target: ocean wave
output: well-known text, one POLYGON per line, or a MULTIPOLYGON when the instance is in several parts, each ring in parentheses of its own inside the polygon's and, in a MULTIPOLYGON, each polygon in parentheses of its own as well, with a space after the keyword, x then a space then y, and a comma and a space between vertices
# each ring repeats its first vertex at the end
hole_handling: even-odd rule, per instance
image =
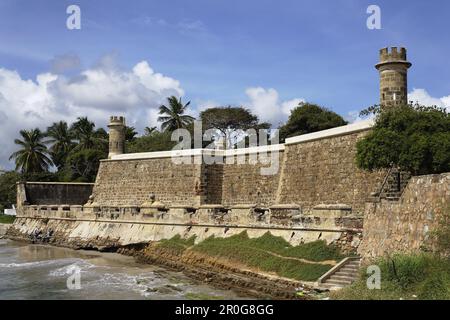
POLYGON ((49 275, 53 277, 60 277, 69 275, 73 274, 74 270, 74 268, 78 268, 79 271, 80 269, 80 273, 86 272, 90 269, 94 268, 96 266, 84 260, 78 259, 79 260, 73 261, 68 265, 66 265, 60 268, 53 270, 49 272, 49 275))
POLYGON ((0 268, 35 268, 44 267, 57 266, 65 264, 69 264, 74 262, 78 259, 60 259, 58 260, 48 260, 29 262, 25 262, 21 263, 17 262, 9 263, 0 263, 0 268))
POLYGON ((0 263, 0 268, 23 268, 42 267, 51 265, 55 263, 56 262, 52 260, 48 260, 49 261, 24 262, 26 263, 0 263))
POLYGON ((152 272, 148 273, 136 275, 132 275, 124 273, 105 273, 101 275, 101 277, 95 280, 84 283, 84 287, 88 287, 99 288, 97 287, 108 288, 111 290, 124 291, 132 291, 137 293, 143 297, 159 296, 164 295, 174 297, 182 295, 184 290, 181 284, 176 284, 170 283, 168 279, 162 278, 152 272))

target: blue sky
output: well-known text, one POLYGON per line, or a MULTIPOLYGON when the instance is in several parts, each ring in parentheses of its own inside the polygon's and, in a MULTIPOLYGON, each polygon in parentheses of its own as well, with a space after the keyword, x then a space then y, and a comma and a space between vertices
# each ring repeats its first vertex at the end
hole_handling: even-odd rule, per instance
MULTIPOLYGON (((407 47, 409 60, 414 64, 409 73, 409 92, 419 100, 447 105, 450 94, 450 65, 447 58, 450 51, 450 35, 448 23, 449 2, 444 0, 427 1, 301 0, 286 1, 180 0, 152 1, 88 0, 84 1, 46 0, 0 0, 0 123, 9 123, 2 136, 17 135, 17 130, 25 126, 47 126, 49 121, 61 116, 69 121, 84 112, 104 126, 108 114, 123 113, 139 128, 154 122, 156 108, 166 94, 175 94, 193 102, 193 113, 212 105, 244 105, 275 125, 285 120, 292 103, 305 100, 323 105, 346 117, 358 110, 378 102, 378 74, 374 68, 380 48, 393 45, 407 47), (66 7, 76 3, 81 9, 82 30, 67 30, 66 25, 66 7), (371 3, 380 6, 382 30, 369 30, 366 26, 367 8, 371 3), (113 71, 115 76, 111 90, 121 91, 121 79, 138 75, 141 80, 125 81, 126 90, 118 98, 105 88, 112 82, 106 79, 113 71), (78 83, 89 77, 89 85, 96 88, 94 94, 78 83), (103 90, 104 97, 92 97, 103 90), (140 62, 139 71, 133 70, 140 62), (41 74, 41 84, 37 78, 41 74)), ((7 166, 6 155, 12 148, 8 146, 0 157, 0 165, 7 166)))

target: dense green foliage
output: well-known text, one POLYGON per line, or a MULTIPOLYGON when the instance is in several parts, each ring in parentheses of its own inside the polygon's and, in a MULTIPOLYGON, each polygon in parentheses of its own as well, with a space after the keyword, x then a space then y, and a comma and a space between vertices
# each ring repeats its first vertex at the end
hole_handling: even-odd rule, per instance
POLYGON ((67 158, 65 166, 62 172, 62 180, 66 181, 83 182, 91 182, 95 180, 97 173, 99 165, 99 160, 106 158, 107 154, 101 150, 91 149, 86 149, 77 151, 70 153, 67 158))
POLYGON ((15 218, 15 216, 10 216, 2 214, 0 214, 0 223, 5 224, 12 224, 14 222, 15 218))
POLYGON ((342 117, 334 112, 315 104, 305 103, 300 103, 297 107, 292 110, 287 123, 280 127, 280 140, 284 141, 286 138, 303 134, 315 132, 340 126, 346 125, 347 123, 342 117))
POLYGON ((58 122, 54 123, 49 127, 47 129, 46 135, 47 139, 46 143, 50 144, 49 152, 52 158, 53 163, 58 169, 62 169, 66 161, 68 155, 70 151, 74 148, 75 144, 74 139, 74 134, 69 128, 67 122, 63 121, 58 122))
POLYGON ((161 151, 165 151, 170 150, 174 147, 176 143, 171 140, 171 132, 167 131, 161 132, 155 129, 148 134, 138 137, 134 138, 132 141, 126 142, 126 152, 131 153, 148 152, 161 151))
POLYGON ((14 203, 15 205, 16 199, 16 183, 21 180, 21 175, 16 172, 13 171, 9 172, 0 173, 0 213, 3 213, 3 210, 7 208, 11 208, 14 203))
POLYGON ((396 166, 402 170, 410 172, 415 175, 450 172, 450 118, 445 109, 434 107, 425 107, 417 105, 408 105, 387 109, 377 113, 376 124, 371 133, 363 139, 358 142, 356 160, 359 167, 368 170, 375 170, 396 166))
POLYGON ((268 233, 258 238, 250 239, 245 231, 243 233, 226 238, 219 238, 211 237, 195 245, 194 244, 194 237, 186 240, 178 236, 171 239, 161 241, 160 245, 180 253, 189 248, 192 250, 212 256, 217 256, 226 258, 232 261, 262 270, 268 272, 274 272, 281 276, 299 280, 312 281, 316 280, 323 274, 331 268, 332 264, 318 262, 330 260, 339 260, 343 258, 337 247, 331 246, 327 246, 324 241, 318 241, 297 246, 292 246, 282 238, 274 236, 268 233))
POLYGON ((437 255, 423 253, 414 255, 396 255, 390 258, 382 258, 373 263, 379 266, 381 271, 381 289, 377 289, 369 290, 366 284, 367 276, 363 271, 358 281, 351 286, 331 296, 337 299, 354 299, 358 300, 363 299, 371 300, 402 299, 419 299, 423 300, 428 299, 450 299, 450 260, 447 258, 442 258, 437 255))

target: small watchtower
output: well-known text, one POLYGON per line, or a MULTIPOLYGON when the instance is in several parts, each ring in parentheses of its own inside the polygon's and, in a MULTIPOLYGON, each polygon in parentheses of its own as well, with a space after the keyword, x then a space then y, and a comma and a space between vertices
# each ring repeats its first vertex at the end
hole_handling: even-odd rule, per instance
POLYGON ((407 92, 408 89, 407 84, 407 73, 412 64, 407 61, 407 53, 405 48, 392 47, 390 48, 384 48, 380 50, 380 62, 375 66, 380 74, 380 105, 384 107, 390 107, 398 105, 406 104, 408 103, 407 92))
POLYGON ((110 158, 114 155, 124 154, 125 136, 125 118, 121 116, 120 117, 116 116, 111 116, 110 121, 108 125, 109 131, 109 151, 108 158, 110 158))

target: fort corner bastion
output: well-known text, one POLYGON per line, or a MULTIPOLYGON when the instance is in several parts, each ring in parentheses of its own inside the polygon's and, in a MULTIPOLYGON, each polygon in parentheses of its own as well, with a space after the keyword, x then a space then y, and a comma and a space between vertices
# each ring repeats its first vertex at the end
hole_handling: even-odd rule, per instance
MULTIPOLYGON (((44 232, 53 231, 50 243, 80 248, 95 248, 104 250, 172 238, 176 235, 201 241, 211 236, 226 237, 246 231, 250 237, 258 237, 268 232, 281 237, 295 245, 320 239, 339 246, 346 252, 358 253, 364 257, 374 257, 396 251, 418 250, 427 238, 442 213, 448 206, 450 195, 450 174, 412 177, 393 171, 366 172, 357 168, 355 158, 357 141, 369 133, 373 125, 372 119, 336 128, 289 138, 283 144, 231 150, 193 149, 189 150, 130 154, 124 153, 124 134, 125 118, 111 117, 110 126, 109 158, 101 161, 95 184, 18 183, 17 219, 8 232, 9 238, 26 239, 37 230, 44 232), (261 171, 275 162, 278 168, 272 174, 264 175, 261 171), (203 161, 206 155, 222 158, 222 163, 210 163, 203 161), (261 160, 268 157, 271 163, 261 160)), ((406 49, 381 49, 378 67, 380 74, 381 102, 391 106, 406 102, 406 72, 410 65, 406 60, 406 49)))

